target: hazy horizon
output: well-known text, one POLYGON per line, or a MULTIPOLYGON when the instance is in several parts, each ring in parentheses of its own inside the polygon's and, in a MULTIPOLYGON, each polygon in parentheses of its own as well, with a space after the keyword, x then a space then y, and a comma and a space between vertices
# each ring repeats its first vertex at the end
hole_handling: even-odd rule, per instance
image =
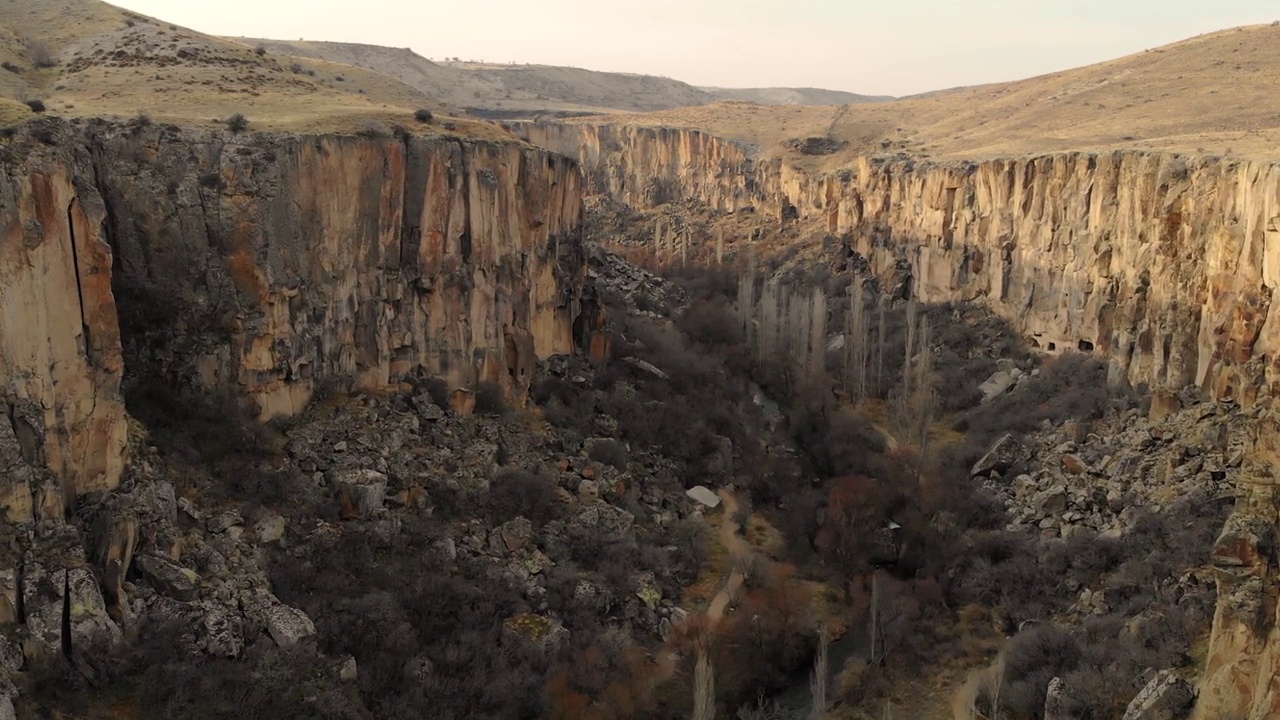
POLYGON ((652 0, 622 10, 582 0, 550 0, 530 12, 530 5, 509 0, 477 0, 466 5, 398 7, 396 0, 366 0, 357 6, 338 0, 277 0, 272 3, 248 0, 119 0, 116 5, 214 35, 334 41, 405 47, 436 61, 449 57, 498 63, 516 62, 665 76, 699 86, 738 87, 812 87, 874 95, 907 95, 953 87, 1015 80, 1108 60, 1208 32, 1280 19, 1280 10, 1257 0, 1245 0, 1228 9, 1182 0, 1079 1, 1066 8, 1047 1, 974 0, 962 6, 935 0, 905 0, 892 6, 833 0, 809 0, 788 8, 755 0, 704 0, 697 4, 652 0))

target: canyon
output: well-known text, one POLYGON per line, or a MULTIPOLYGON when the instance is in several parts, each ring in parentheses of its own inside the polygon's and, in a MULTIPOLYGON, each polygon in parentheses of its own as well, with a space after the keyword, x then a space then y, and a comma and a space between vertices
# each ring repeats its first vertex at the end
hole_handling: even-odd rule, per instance
MULTIPOLYGON (((757 214, 765 226, 797 225, 815 244, 825 235, 847 236, 875 274, 886 277, 909 267, 910 293, 923 302, 979 302, 993 309, 1044 353, 1093 352, 1109 359, 1111 380, 1149 388, 1157 394, 1156 407, 1178 407, 1177 392, 1190 386, 1206 397, 1255 409, 1259 416, 1247 442, 1248 471, 1239 481, 1237 508, 1213 550, 1220 598, 1195 717, 1268 718, 1280 711, 1280 697, 1272 687, 1280 590, 1271 556, 1277 527, 1272 401, 1277 388, 1280 318, 1271 310, 1280 274, 1280 168, 1272 163, 1147 151, 1071 152, 1031 157, 942 162, 860 156, 850 166, 826 172, 805 169, 750 145, 689 128, 581 123, 510 123, 507 127, 531 142, 581 160, 587 190, 638 211, 652 211, 668 203, 688 203, 720 215, 757 214)), ((737 242, 733 249, 749 253, 750 243, 737 242)))
MULTIPOLYGON (((821 553, 818 489, 842 477, 799 452, 801 422, 765 408, 764 379, 742 371, 726 298, 707 299, 626 262, 623 237, 588 210, 608 203, 672 262, 675 232, 696 252, 733 276, 771 254, 791 259, 768 283, 785 284, 807 269, 826 282, 870 275, 887 294, 877 323, 884 352, 885 305, 981 308, 1017 337, 973 352, 1024 345, 1034 353, 976 363, 1008 396, 1027 389, 1044 359, 1101 359, 1117 396, 1093 419, 1041 419, 1034 462, 952 463, 1021 513, 983 530, 1025 534, 1034 549, 1088 535, 1117 542, 1135 529, 1134 511, 1203 498, 1213 529, 1235 504, 1206 558, 1216 597, 1191 569, 1161 589, 1216 601, 1203 655, 1178 666, 1196 671, 1197 719, 1280 715, 1280 581, 1277 577, 1280 338, 1280 168, 1263 153, 1189 152, 1206 138, 1255 150, 1274 132, 1227 130, 1204 109, 1212 83, 1199 77, 1178 111, 1203 125, 1166 128, 1142 110, 1114 117, 1099 110, 1134 91, 1103 77, 1111 66, 927 98, 836 108, 768 108, 734 101, 663 113, 504 123, 433 116, 421 86, 374 71, 422 58, 363 46, 251 48, 94 4, 82 28, 58 38, 56 71, 0 76, 3 118, 22 117, 0 137, 0 598, 0 621, 18 640, 0 634, 0 700, 25 663, 59 654, 78 663, 97 634, 118 640, 140 617, 187 622, 199 657, 247 659, 255 635, 285 652, 317 635, 325 638, 322 676, 425 687, 435 671, 424 650, 397 646, 391 671, 334 638, 362 635, 328 617, 375 616, 380 640, 441 623, 417 609, 453 592, 492 632, 475 645, 531 654, 528 697, 539 698, 572 612, 589 619, 571 632, 590 636, 608 622, 653 648, 691 629, 687 590, 712 574, 681 532, 707 522, 713 505, 685 493, 694 485, 722 490, 721 531, 785 544, 751 499, 813 510, 806 553, 821 553), (234 428, 201 435, 198 411, 175 433, 148 414, 155 399, 217 415, 234 428), (1064 105, 1099 108, 1089 140, 1051 132, 1064 105), (1027 121, 985 118, 986 98, 1033 110, 1027 121), (132 104, 162 91, 184 99, 151 118, 132 104), (252 97, 248 132, 208 116, 239 112, 239 93, 252 97), (18 97, 49 89, 50 115, 33 118, 18 97), (188 92, 214 76, 236 88, 188 92), (330 62, 372 53, 363 70, 330 62), (511 591, 516 599, 488 606, 476 598, 511 591), (323 582, 334 582, 342 601, 326 606, 323 582)), ((1174 45, 1191 58, 1264 53, 1276 30, 1256 27, 1174 45)), ((1074 621, 1110 615, 1116 602, 1103 572, 1072 588, 1074 621)), ((1154 97, 1171 61, 1163 51, 1124 60, 1154 97)), ((736 584, 710 602, 716 620, 747 583, 744 552, 720 558, 736 584)), ((825 373, 836 340, 823 311, 808 342, 825 373)), ((614 95, 544 108, 568 115, 620 106, 614 95)), ((914 461, 885 430, 874 451, 900 465, 914 461)), ((777 597, 819 583, 777 569, 777 597)), ((50 8, 27 2, 25 32, 49 21, 50 8)), ((638 100, 634 110, 702 102, 691 86, 687 101, 638 100)), ((452 645, 433 647, 438 666, 465 656, 452 645)), ((1259 86, 1269 81, 1251 60, 1236 68, 1259 86)), ((947 522, 938 521, 958 548, 973 539, 947 522)), ((800 385, 782 381, 784 402, 805 400, 800 385)), ((798 620, 782 635, 796 639, 816 628, 798 620)), ((369 712, 387 688, 362 688, 369 712)), ((821 402, 822 421, 845 410, 821 402)))

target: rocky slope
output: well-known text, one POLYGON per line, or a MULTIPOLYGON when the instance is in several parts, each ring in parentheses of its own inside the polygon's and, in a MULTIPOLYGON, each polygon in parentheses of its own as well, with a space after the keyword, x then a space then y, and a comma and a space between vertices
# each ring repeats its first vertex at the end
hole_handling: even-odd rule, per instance
POLYGON ((10 467, 4 499, 14 520, 33 518, 32 494, 43 518, 79 494, 118 485, 126 424, 119 389, 126 370, 134 383, 158 382, 176 390, 229 397, 264 419, 298 413, 319 387, 386 388, 415 373, 444 376, 454 388, 495 382, 517 401, 527 392, 536 359, 573 351, 575 330, 588 343, 591 300, 584 298, 585 260, 580 243, 581 202, 578 172, 570 160, 514 143, 496 144, 442 138, 239 135, 161 127, 62 124, 51 120, 15 137, 7 148, 0 210, 5 274, 0 293, 0 382, 8 411, 0 446, 10 467), (41 469, 46 467, 63 490, 53 493, 41 469))
POLYGON ((807 221, 830 234, 854 233, 859 250, 881 274, 905 259, 913 269, 916 295, 923 301, 984 300, 1049 352, 1070 349, 1103 352, 1115 360, 1117 372, 1133 383, 1179 387, 1192 382, 1222 396, 1252 397, 1276 383, 1276 370, 1269 358, 1280 339, 1269 311, 1275 284, 1280 195, 1276 190, 1277 168, 1269 164, 1140 152, 1080 153, 969 163, 934 164, 864 157, 846 170, 813 174, 774 160, 756 161, 751 148, 696 131, 626 126, 516 124, 512 129, 532 142, 582 159, 588 191, 605 194, 640 210, 690 198, 726 214, 753 209, 777 222, 807 221))

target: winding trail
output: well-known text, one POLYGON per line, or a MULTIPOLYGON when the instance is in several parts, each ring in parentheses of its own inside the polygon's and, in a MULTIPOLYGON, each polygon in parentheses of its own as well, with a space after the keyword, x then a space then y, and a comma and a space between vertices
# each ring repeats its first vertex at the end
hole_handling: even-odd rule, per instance
POLYGON ((737 518, 741 506, 732 490, 722 488, 718 492, 723 510, 719 539, 730 555, 731 571, 721 588, 714 597, 705 612, 689 615, 681 625, 672 629, 663 652, 657 658, 658 671, 655 684, 660 684, 672 678, 677 672, 681 655, 681 640, 695 634, 711 635, 744 585, 747 578, 746 569, 751 567, 754 551, 741 535, 737 518))

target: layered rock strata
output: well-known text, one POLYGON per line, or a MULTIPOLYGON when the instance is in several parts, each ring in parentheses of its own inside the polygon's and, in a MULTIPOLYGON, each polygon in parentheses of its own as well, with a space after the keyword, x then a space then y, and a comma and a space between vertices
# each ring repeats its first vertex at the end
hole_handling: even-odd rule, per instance
POLYGON ((1280 375, 1275 359, 1280 343, 1280 316, 1269 313, 1280 278, 1280 168, 1267 164, 1142 152, 1086 153, 942 164, 860 158, 839 172, 815 173, 794 168, 776 159, 760 160, 753 148, 691 130, 581 125, 515 124, 512 129, 532 142, 582 159, 588 192, 606 194, 639 210, 670 201, 695 200, 724 213, 752 209, 778 222, 806 221, 830 234, 850 234, 875 271, 886 274, 904 259, 912 267, 914 292, 923 301, 983 300, 1047 351, 1079 350, 1104 353, 1114 359, 1117 379, 1177 388, 1192 382, 1222 397, 1252 398, 1260 390, 1273 388, 1280 375))

